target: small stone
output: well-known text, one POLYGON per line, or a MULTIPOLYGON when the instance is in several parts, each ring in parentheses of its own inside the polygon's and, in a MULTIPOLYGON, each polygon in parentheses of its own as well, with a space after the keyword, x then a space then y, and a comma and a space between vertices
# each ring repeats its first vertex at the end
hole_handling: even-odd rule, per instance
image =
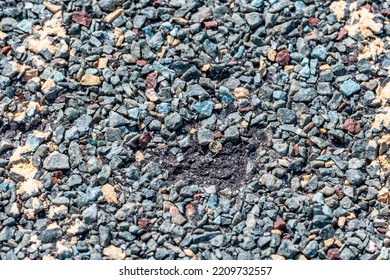
POLYGON ((112 128, 118 127, 126 125, 130 123, 130 121, 121 115, 113 111, 110 111, 109 116, 109 123, 112 128))
POLYGON ((15 27, 18 29, 26 33, 31 34, 32 32, 32 23, 28 20, 23 20, 15 27))
POLYGON ((199 192, 199 189, 197 185, 191 185, 183 187, 180 191, 180 195, 184 197, 192 197, 199 192))
POLYGON ((173 70, 167 67, 162 65, 156 61, 154 61, 153 64, 153 68, 160 73, 166 78, 170 80, 173 80, 176 74, 177 73, 173 70))
POLYGON ((340 259, 339 250, 338 248, 332 248, 328 250, 326 255, 329 260, 336 260, 340 259))
POLYGON ((264 174, 260 179, 260 183, 265 186, 271 191, 278 190, 280 189, 282 185, 282 181, 275 176, 267 173, 268 174, 264 174))
POLYGON ((390 197, 390 193, 389 189, 385 188, 382 188, 382 189, 378 191, 377 198, 380 202, 387 203, 389 202, 390 197))
POLYGON ((351 199, 348 197, 347 196, 343 197, 340 201, 340 206, 344 208, 345 209, 351 209, 349 208, 353 207, 353 203, 351 199))
POLYGON ((133 22, 134 28, 141 29, 144 24, 147 18, 143 15, 138 14, 134 17, 133 22))
POLYGON ((255 243, 253 235, 244 235, 242 243, 241 242, 240 247, 247 251, 249 251, 255 248, 256 247, 256 243, 255 243))
POLYGON ((15 28, 18 23, 15 19, 8 17, 4 17, 0 22, 0 30, 6 32, 13 31, 14 27, 15 28))
POLYGON ((106 68, 108 63, 108 58, 104 58, 106 57, 103 58, 99 58, 98 63, 98 64, 97 68, 102 69, 106 68))
MULTIPOLYGON (((26 87, 28 90, 32 92, 36 92, 39 88, 40 87, 40 83, 41 79, 38 77, 34 77, 32 78, 27 82, 26 87)), ((1 89, 1 84, 0 87, 1 89)))
POLYGON ((145 158, 142 152, 141 151, 137 151, 135 154, 135 158, 137 162, 141 162, 145 160, 145 158))
POLYGON ((333 213, 331 209, 331 208, 326 205, 323 205, 322 208, 322 212, 325 216, 332 217, 333 217, 333 213))
POLYGON ((116 212, 115 217, 117 220, 122 221, 126 219, 130 216, 134 214, 135 206, 135 204, 131 203, 126 203, 116 212))
POLYGON ((74 222, 68 229, 66 233, 71 235, 76 236, 84 233, 88 231, 88 227, 79 219, 77 218, 74 222))
POLYGON ((12 227, 6 226, 0 231, 0 242, 8 241, 12 239, 15 233, 15 231, 12 227))
POLYGON ((270 256, 272 260, 285 260, 287 259, 283 256, 277 254, 273 254, 270 256))
POLYGON ((370 63, 367 59, 362 59, 357 63, 357 67, 359 71, 360 72, 366 74, 371 74, 375 73, 375 72, 372 67, 370 63))
POLYGON ((71 175, 68 180, 68 183, 69 187, 73 187, 76 186, 81 185, 81 184, 83 181, 80 175, 71 175))
POLYGON ((332 238, 330 238, 323 241, 323 243, 325 248, 328 248, 333 245, 335 240, 332 238))
POLYGON ((52 153, 47 157, 46 157, 44 161, 43 166, 46 170, 52 171, 56 170, 69 169, 70 167, 69 162, 69 158, 67 155, 61 154, 58 152, 56 151, 52 153))
POLYGON ((43 84, 41 88, 42 92, 47 96, 49 96, 56 93, 58 90, 58 89, 54 80, 52 79, 47 79, 43 84))
POLYGON ((12 149, 13 149, 13 145, 11 141, 7 139, 2 139, 0 142, 0 153, 1 153, 7 150, 12 149))
POLYGON ((172 206, 171 206, 169 210, 171 217, 172 222, 175 224, 179 225, 183 225, 186 221, 185 217, 183 216, 177 208, 178 207, 172 206))
POLYGON ((101 188, 99 187, 89 187, 86 192, 86 197, 88 201, 95 201, 102 195, 101 188))
POLYGON ((88 160, 87 165, 86 163, 87 171, 88 173, 92 174, 99 173, 101 169, 102 171, 102 166, 101 162, 98 158, 94 157, 90 157, 88 160))
POLYGON ((92 18, 84 11, 81 11, 77 12, 73 12, 72 16, 72 20, 75 22, 88 28, 90 27, 92 20, 92 18))
POLYGON ((112 237, 110 228, 107 226, 100 225, 99 228, 99 233, 100 245, 103 246, 108 246, 110 244, 112 237))
POLYGON ((315 98, 317 97, 317 92, 312 88, 302 88, 293 96, 293 100, 297 102, 310 102, 315 98))
POLYGON ((288 50, 286 49, 284 50, 283 50, 277 53, 276 58, 276 62, 277 62, 281 65, 288 65, 290 60, 290 54, 288 50))
MULTIPOLYGON (((30 79, 38 77, 39 73, 38 69, 33 69, 31 70, 26 70, 23 77, 23 81, 29 81, 30 79)), ((50 77, 54 73, 58 71, 52 72, 50 71, 52 70, 45 69, 44 72, 44 78, 46 79, 50 77), (47 76, 46 74, 47 72, 47 76)))
POLYGON ((274 1, 276 2, 271 2, 272 4, 270 5, 272 5, 269 10, 269 13, 277 13, 283 10, 291 4, 291 1, 274 1))
POLYGON ((316 18, 310 18, 309 21, 310 26, 314 27, 318 25, 321 21, 320 19, 316 18))
POLYGON ((211 65, 212 64, 204 64, 201 69, 201 71, 206 72, 210 69, 211 65))
POLYGON ((83 115, 74 121, 74 125, 76 126, 78 131, 83 133, 89 131, 92 120, 92 117, 86 114, 83 115))
POLYGON ((159 50, 164 43, 164 37, 161 32, 156 32, 148 41, 147 39, 147 43, 151 49, 158 50, 159 50))
POLYGON ((260 13, 252 12, 245 14, 246 23, 247 22, 251 29, 253 29, 259 26, 263 21, 262 15, 260 13))
POLYGON ((223 146, 221 142, 217 141, 213 141, 209 143, 209 150, 215 154, 217 154, 221 152, 223 148, 223 146))
POLYGON ((208 145, 210 143, 214 141, 214 135, 212 131, 208 129, 204 128, 200 128, 197 132, 197 137, 198 143, 202 146, 208 145))
POLYGON ((344 217, 339 217, 338 221, 337 222, 338 227, 340 228, 344 228, 344 226, 346 222, 346 218, 344 217))
POLYGON ((164 103, 157 104, 156 108, 158 112, 162 114, 167 115, 170 113, 171 109, 171 105, 169 103, 163 102, 164 103))
POLYGON ((49 134, 50 133, 44 133, 36 130, 31 133, 28 134, 26 141, 25 146, 30 147, 32 151, 36 151, 41 144, 48 138, 49 134))
POLYGON ((337 41, 338 41, 342 40, 347 33, 348 33, 346 28, 342 27, 339 29, 339 30, 336 40, 337 41))
POLYGON ((274 223, 274 228, 279 230, 283 230, 286 229, 287 225, 287 224, 284 219, 280 218, 278 218, 274 223))
POLYGON ((16 76, 20 73, 24 71, 25 67, 13 61, 11 61, 4 64, 1 74, 4 76, 12 78, 16 76))
MULTIPOLYGON (((151 139, 151 136, 149 132, 144 132, 139 139, 139 145, 141 149, 145 149, 146 148, 148 144, 151 139)), ((158 120, 153 120, 156 121, 158 120)), ((149 126, 151 126, 150 124, 149 126)), ((159 124, 158 126, 160 126, 159 124)))
POLYGON ((306 78, 306 79, 310 77, 311 73, 310 70, 309 65, 307 65, 305 66, 301 69, 299 73, 300 77, 305 78, 306 78))
POLYGON ((384 152, 383 151, 388 149, 387 143, 384 141, 380 141, 378 142, 374 140, 370 140, 367 145, 365 151, 366 149, 366 157, 371 160, 375 160, 378 156, 378 152, 381 156, 384 152))
POLYGON ((42 4, 46 6, 46 7, 50 12, 54 14, 61 10, 62 6, 60 5, 56 5, 51 3, 47 1, 43 2, 42 4))
POLYGON ((346 247, 344 247, 341 252, 339 256, 341 260, 351 260, 355 258, 354 254, 350 248, 346 247))
POLYGON ((303 254, 310 259, 314 258, 317 254, 319 249, 319 245, 317 241, 312 240, 312 241, 309 242, 303 251, 303 254))
POLYGON ((183 120, 180 114, 176 112, 169 114, 164 120, 164 123, 167 128, 168 129, 173 131, 177 130, 182 126, 183 122, 183 120))
POLYGON ((3 76, 0 76, 0 89, 3 90, 7 88, 7 85, 8 87, 11 81, 11 79, 7 77, 3 76))
POLYGON ((53 220, 64 219, 68 213, 68 207, 64 205, 59 205, 61 206, 51 206, 49 210, 48 217, 53 220))
POLYGON ((208 117, 212 115, 213 110, 214 106, 214 103, 211 101, 201 101, 203 102, 198 102, 193 105, 192 107, 199 113, 203 115, 208 116, 208 117))
POLYGON ((298 251, 294 244, 291 240, 285 239, 283 239, 278 249, 277 254, 281 255, 289 259, 293 258, 298 252, 298 251))
POLYGON ((116 247, 113 245, 111 245, 103 249, 103 255, 110 257, 111 259, 118 260, 124 260, 126 256, 126 255, 121 248, 116 247))
POLYGON ((145 81, 147 85, 147 88, 154 88, 152 89, 156 88, 157 84, 158 71, 154 71, 150 73, 147 76, 145 81))
POLYGON ((275 61, 276 59, 277 52, 275 50, 271 49, 270 48, 267 54, 267 58, 271 61, 275 61))
POLYGON ((215 247, 220 247, 224 245, 225 241, 224 235, 218 235, 214 237, 210 240, 210 245, 214 246, 215 247))
POLYGON ((323 45, 319 45, 315 47, 312 52, 311 55, 312 58, 317 59, 321 61, 324 61, 327 55, 327 52, 324 46, 323 45))
POLYGON ((361 185, 364 181, 364 174, 359 170, 353 169, 351 170, 347 170, 345 174, 346 177, 349 182, 353 185, 357 186, 361 185))
POLYGON ((363 159, 351 158, 348 162, 348 169, 359 169, 364 167, 365 165, 365 160, 363 159))
POLYGON ((163 248, 158 247, 156 251, 154 256, 156 260, 163 260, 169 257, 169 251, 165 248, 161 247, 163 248))
POLYGON ((263 7, 264 1, 265 0, 252 0, 250 4, 251 5, 257 8, 261 7, 262 5, 263 7))
POLYGON ((103 20, 108 23, 111 23, 120 16, 124 14, 124 10, 123 9, 119 9, 117 10, 116 10, 112 12, 105 16, 103 20))
POLYGON ((361 129, 359 123, 357 122, 353 119, 346 119, 343 124, 343 129, 346 130, 351 133, 355 134, 359 133, 361 129))
POLYGON ((285 203, 286 205, 289 209, 289 210, 294 211, 298 210, 300 206, 300 202, 298 198, 294 197, 290 197, 292 198, 288 198, 285 203))
POLYGON ((297 117, 295 113, 293 111, 286 108, 281 108, 277 111, 277 115, 282 123, 291 124, 296 123, 297 119, 297 117))
POLYGON ((93 204, 93 205, 84 210, 82 213, 83 218, 86 224, 90 225, 97 221, 98 210, 96 204, 93 204))
POLYGON ((217 21, 213 20, 211 21, 203 22, 205 26, 207 29, 216 28, 218 25, 217 21))
POLYGON ((324 201, 324 197, 322 193, 319 192, 317 193, 313 196, 313 201, 321 204, 324 204, 325 200, 324 201))
POLYGON ((96 76, 91 74, 85 74, 81 79, 80 84, 84 86, 97 86, 101 85, 102 82, 99 77, 96 76))
POLYGON ((359 84, 354 81, 350 79, 348 79, 341 84, 340 89, 341 92, 348 97, 360 91, 361 88, 359 84))
POLYGON ((115 8, 118 3, 116 1, 108 0, 98 0, 96 4, 98 4, 98 5, 101 9, 102 10, 106 12, 110 12, 115 10, 115 8))
POLYGON ((240 134, 239 131, 236 126, 229 126, 224 132, 224 137, 226 141, 230 142, 235 143, 239 142, 240 138, 240 134))
POLYGON ((1 182, 3 183, 0 183, 0 191, 5 192, 7 192, 9 189, 9 184, 5 182, 1 182))
POLYGON ((118 204, 117 194, 114 187, 109 184, 106 184, 101 187, 101 190, 104 197, 108 203, 117 204, 118 204))
MULTIPOLYGON (((0 32, 0 39, 4 41, 8 36, 7 33, 5 33, 1 31, 0 32)), ((3 53, 1 50, 0 53, 3 53)), ((8 50, 10 49, 8 48, 7 48, 8 50)))
POLYGON ((249 93, 249 90, 245 88, 241 87, 237 87, 239 88, 235 88, 233 93, 236 98, 239 99, 243 99, 247 97, 249 93))
POLYGON ((193 235, 193 244, 196 244, 208 242, 210 240, 214 237, 220 234, 218 233, 220 232, 206 232, 202 234, 193 235))
POLYGON ((61 239, 62 235, 62 232, 60 227, 56 226, 48 226, 48 229, 45 230, 40 233, 39 238, 42 242, 43 243, 54 243, 61 239))

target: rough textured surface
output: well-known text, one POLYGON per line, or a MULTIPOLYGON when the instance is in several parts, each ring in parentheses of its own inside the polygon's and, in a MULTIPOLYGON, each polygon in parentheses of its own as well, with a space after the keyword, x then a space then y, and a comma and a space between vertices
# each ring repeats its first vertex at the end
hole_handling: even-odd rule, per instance
POLYGON ((358 259, 389 259, 390 234, 389 217, 389 192, 390 98, 389 1, 287 1, 237 0, 233 1, 179 0, 132 1, 122 0, 72 1, 0 1, 0 259, 358 259))

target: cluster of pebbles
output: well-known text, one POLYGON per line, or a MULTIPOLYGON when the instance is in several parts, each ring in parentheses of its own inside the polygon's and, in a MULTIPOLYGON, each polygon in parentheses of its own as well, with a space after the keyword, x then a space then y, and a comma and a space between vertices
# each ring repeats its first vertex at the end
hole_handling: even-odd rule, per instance
POLYGON ((390 230, 389 217, 390 187, 390 105, 390 5, 389 1, 259 0, 63 0, 0 0, 0 259, 345 259, 390 259, 390 230))

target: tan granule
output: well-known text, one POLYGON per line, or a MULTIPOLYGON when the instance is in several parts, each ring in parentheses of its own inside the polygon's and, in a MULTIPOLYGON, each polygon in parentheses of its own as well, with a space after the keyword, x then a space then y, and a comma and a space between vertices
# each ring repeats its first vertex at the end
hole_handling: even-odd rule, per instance
POLYGON ((346 2, 344 1, 338 1, 336 2, 332 2, 332 4, 330 6, 331 11, 336 15, 338 21, 342 20, 345 16, 346 2))

